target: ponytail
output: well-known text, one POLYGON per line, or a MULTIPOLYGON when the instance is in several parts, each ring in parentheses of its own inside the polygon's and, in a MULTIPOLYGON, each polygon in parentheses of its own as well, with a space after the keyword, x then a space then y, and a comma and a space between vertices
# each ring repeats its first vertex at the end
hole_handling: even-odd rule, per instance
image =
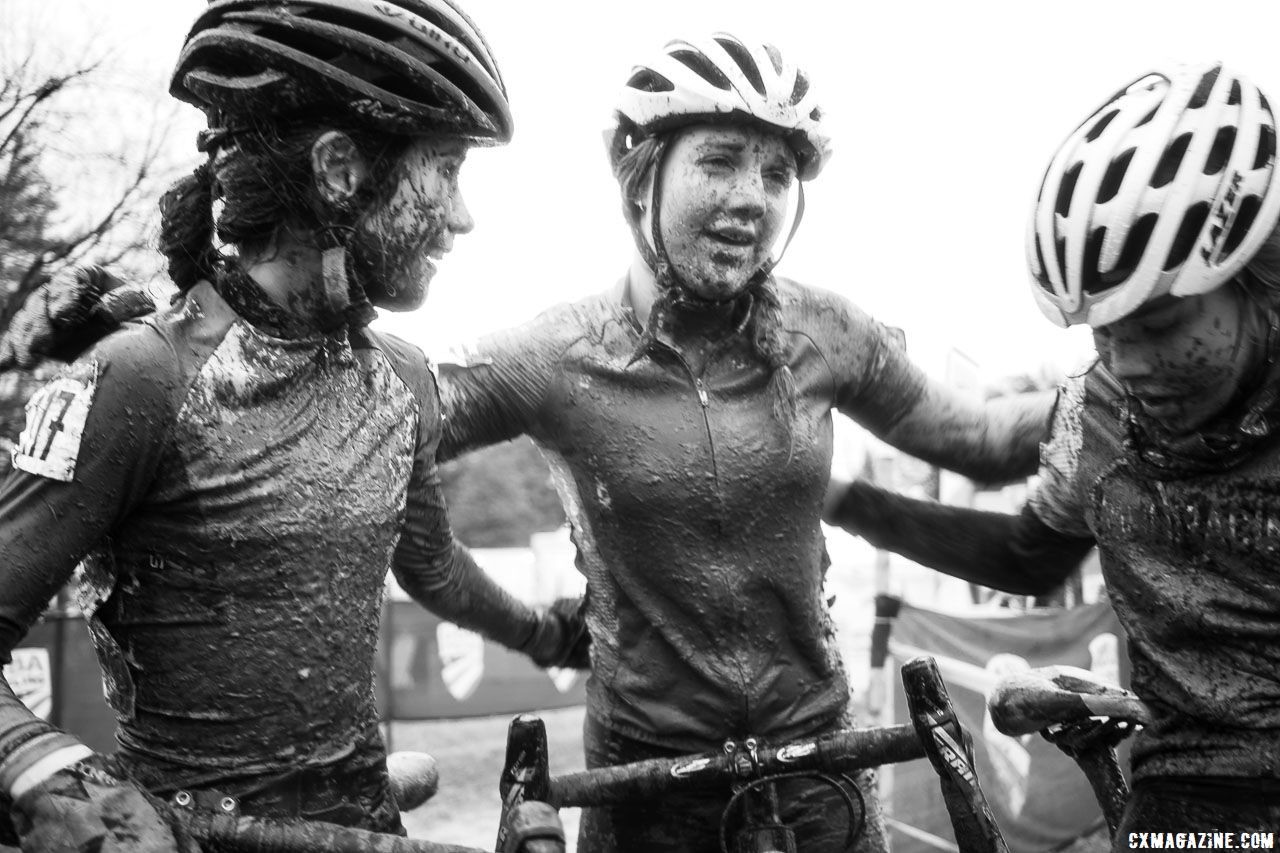
POLYGON ((168 258, 168 273, 181 292, 185 292, 202 279, 213 279, 219 255, 213 245, 214 228, 213 213, 213 176, 210 164, 206 162, 189 175, 176 182, 160 199, 161 225, 159 244, 160 251, 168 258))

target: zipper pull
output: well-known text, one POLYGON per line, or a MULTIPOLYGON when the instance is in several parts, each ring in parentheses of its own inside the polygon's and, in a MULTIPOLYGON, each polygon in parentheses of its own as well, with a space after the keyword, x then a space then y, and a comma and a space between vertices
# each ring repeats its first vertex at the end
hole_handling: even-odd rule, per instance
POLYGON ((700 402, 704 409, 709 407, 709 398, 701 379, 695 379, 695 386, 700 402))

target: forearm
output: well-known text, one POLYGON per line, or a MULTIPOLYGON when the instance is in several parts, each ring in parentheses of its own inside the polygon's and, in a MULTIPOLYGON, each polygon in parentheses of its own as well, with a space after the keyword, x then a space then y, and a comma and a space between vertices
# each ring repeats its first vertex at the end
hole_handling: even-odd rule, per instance
POLYGON ((1056 393, 1049 391, 1010 395, 983 402, 959 396, 940 386, 932 383, 925 387, 918 401, 906 415, 881 435, 884 440, 905 452, 983 483, 1002 483, 1030 476, 1037 471, 1039 446, 1047 437, 1056 393))
POLYGON ((515 650, 524 650, 536 630, 538 619, 533 610, 508 593, 481 569, 464 546, 455 542, 447 553, 440 553, 424 558, 404 549, 398 551, 394 569, 397 580, 406 593, 427 609, 444 619, 515 650))
POLYGON ((981 511, 908 498, 862 482, 852 483, 827 512, 827 521, 865 538, 871 545, 895 552, 915 562, 969 582, 1016 594, 1037 595, 1056 589, 1079 564, 1094 544, 1092 539, 1066 536, 1047 527, 1027 508, 1017 515, 981 511))

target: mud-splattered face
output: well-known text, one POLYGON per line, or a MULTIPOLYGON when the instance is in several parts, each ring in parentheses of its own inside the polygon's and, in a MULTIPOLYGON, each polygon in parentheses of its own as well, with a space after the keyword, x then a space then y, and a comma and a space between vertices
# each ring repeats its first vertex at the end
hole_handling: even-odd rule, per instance
POLYGON ((459 191, 458 177, 470 143, 461 139, 426 137, 415 141, 397 164, 390 184, 395 190, 374 204, 357 223, 353 250, 359 259, 370 299, 375 305, 392 310, 411 310, 421 306, 436 270, 433 260, 438 260, 452 248, 455 235, 470 232, 475 225, 459 191))
POLYGON ((1182 298, 1166 297, 1121 320, 1094 330, 1095 344, 1105 365, 1139 402, 1145 415, 1160 424, 1163 430, 1172 435, 1188 434, 1203 425, 1229 405, 1249 364, 1253 347, 1246 334, 1244 318, 1250 307, 1236 287, 1222 287, 1207 294, 1182 298))
MULTIPOLYGON (((730 299, 745 287, 754 273, 766 262, 785 218, 789 189, 796 175, 795 156, 779 135, 749 126, 719 125, 696 125, 676 136, 662 164, 660 226, 666 252, 680 278, 699 299, 718 301, 730 299)), ((653 227, 646 216, 646 234, 653 227)))

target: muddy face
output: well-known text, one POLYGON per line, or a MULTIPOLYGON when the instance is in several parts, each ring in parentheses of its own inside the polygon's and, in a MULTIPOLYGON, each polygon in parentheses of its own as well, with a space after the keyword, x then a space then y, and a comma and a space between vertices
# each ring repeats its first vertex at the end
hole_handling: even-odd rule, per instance
MULTIPOLYGON (((666 252, 681 280, 697 298, 715 302, 730 299, 742 291, 756 271, 766 262, 785 219, 788 193, 796 174, 795 156, 779 135, 749 126, 697 125, 676 136, 662 164, 660 226, 666 252)), ((646 215, 644 226, 647 234, 653 228, 646 215)))
POLYGON ((475 225, 459 191, 458 177, 470 143, 460 139, 424 138, 416 141, 405 153, 395 168, 391 183, 395 190, 374 204, 358 223, 351 248, 356 257, 367 292, 375 305, 392 310, 411 310, 421 306, 436 270, 435 262, 452 248, 455 235, 470 232, 475 225))
POLYGON ((1094 330, 1095 345, 1106 366, 1142 406, 1143 413, 1171 435, 1189 434, 1221 412, 1231 401, 1253 355, 1255 344, 1248 335, 1244 319, 1251 306, 1236 288, 1223 287, 1206 294, 1182 298, 1166 297, 1119 321, 1094 330))

